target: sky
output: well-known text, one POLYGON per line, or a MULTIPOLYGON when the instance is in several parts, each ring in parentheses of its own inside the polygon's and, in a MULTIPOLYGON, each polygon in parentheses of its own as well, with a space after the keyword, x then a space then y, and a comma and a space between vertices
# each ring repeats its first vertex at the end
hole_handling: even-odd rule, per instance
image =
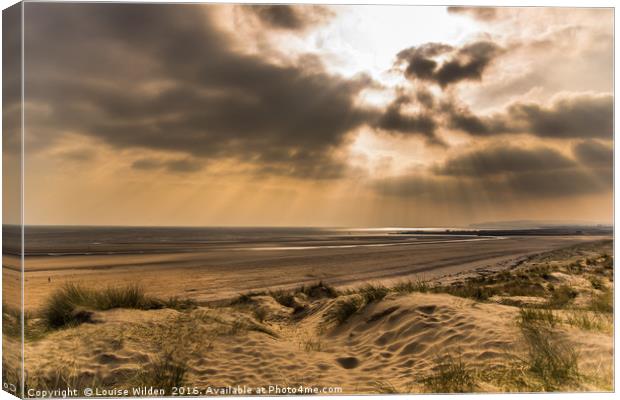
POLYGON ((27 224, 225 226, 462 226, 483 221, 542 220, 611 223, 613 208, 613 13, 612 9, 369 6, 25 3, 25 140, 24 205, 27 224))

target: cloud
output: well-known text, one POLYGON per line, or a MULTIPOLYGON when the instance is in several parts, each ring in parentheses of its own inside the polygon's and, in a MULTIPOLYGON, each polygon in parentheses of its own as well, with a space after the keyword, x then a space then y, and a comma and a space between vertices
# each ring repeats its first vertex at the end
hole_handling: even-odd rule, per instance
POLYGON ((422 87, 416 89, 416 99, 424 108, 429 109, 433 109, 435 106, 435 100, 433 94, 428 90, 422 87))
POLYGON ((405 114, 402 110, 403 106, 411 103, 411 98, 405 95, 400 95, 391 103, 387 107, 384 113, 377 120, 375 126, 381 129, 394 132, 409 134, 419 134, 425 136, 431 143, 438 143, 441 141, 434 135, 437 128, 437 124, 430 114, 422 112, 414 114, 405 114))
POLYGON ((585 165, 596 168, 606 168, 610 169, 613 168, 613 148, 597 141, 591 140, 580 142, 573 147, 573 152, 578 160, 585 165))
POLYGON ((535 201, 547 198, 561 198, 610 192, 612 186, 608 175, 602 176, 598 173, 584 169, 573 168, 556 170, 529 171, 504 175, 494 178, 486 176, 464 178, 452 176, 436 177, 438 176, 413 175, 379 179, 372 182, 373 189, 383 195, 416 199, 428 199, 437 203, 458 203, 468 199, 484 199, 491 202, 497 202, 513 200, 530 200, 535 201))
POLYGON ((21 54, 21 4, 17 4, 4 10, 2 17, 3 24, 2 29, 3 38, 2 53, 2 66, 3 70, 2 95, 3 108, 2 113, 2 133, 3 154, 6 160, 13 155, 18 154, 21 150, 21 113, 22 109, 21 88, 22 77, 21 68, 21 58, 15 56, 21 54))
POLYGON ((449 85, 468 80, 481 81, 483 73, 497 56, 503 51, 496 43, 489 41, 477 41, 458 48, 439 43, 430 43, 417 47, 413 47, 400 51, 397 56, 397 65, 406 64, 404 72, 409 79, 416 79, 433 82, 444 88, 449 85), (443 60, 438 60, 440 55, 443 60))
POLYGON ((613 135, 613 96, 609 94, 600 94, 582 93, 580 94, 564 94, 556 97, 548 104, 517 102, 511 104, 503 112, 485 116, 477 116, 470 112, 466 107, 448 106, 443 109, 448 113, 449 126, 476 136, 485 136, 512 133, 526 133, 545 138, 569 139, 574 138, 592 138, 611 139, 613 135))
POLYGON ((139 159, 133 162, 131 166, 134 169, 148 171, 164 169, 170 172, 179 173, 188 173, 200 171, 203 167, 203 163, 199 161, 188 159, 182 159, 164 160, 153 158, 142 158, 144 159, 139 159))
POLYGON ((606 192, 612 189, 611 185, 599 175, 587 170, 579 169, 564 169, 566 170, 538 171, 532 171, 519 174, 510 177, 507 182, 511 189, 517 194, 525 195, 533 198, 542 197, 554 197, 583 195, 606 192))
POLYGON ((256 15, 263 25, 273 28, 291 30, 303 30, 309 27, 323 23, 334 15, 327 7, 317 6, 301 6, 277 4, 278 5, 247 5, 243 6, 244 9, 256 15))
POLYGON ((577 164, 557 151, 546 147, 539 147, 531 149, 526 149, 512 146, 496 145, 495 147, 485 148, 459 155, 446 161, 441 165, 435 168, 435 172, 441 175, 460 176, 468 176, 472 177, 513 173, 558 170, 570 168, 575 168, 577 164))
POLYGON ((609 95, 602 95, 583 94, 558 97, 554 103, 547 107, 534 103, 517 103, 510 106, 508 111, 509 117, 517 130, 520 124, 524 124, 527 131, 542 137, 567 138, 586 137, 611 138, 613 134, 613 97, 609 95))
POLYGON ((457 195, 461 188, 463 182, 452 178, 444 179, 429 176, 419 173, 414 173, 409 175, 379 179, 375 180, 371 184, 374 190, 384 195, 399 197, 417 198, 424 197, 431 198, 439 196, 443 201, 457 195))
MULTIPOLYGON (((326 173, 328 177, 338 176, 337 170, 344 164, 330 158, 334 149, 342 145, 351 130, 376 118, 376 113, 357 106, 355 100, 359 92, 371 84, 370 78, 363 76, 347 79, 328 73, 318 63, 295 62, 275 64, 259 55, 250 55, 234 51, 228 36, 215 28, 213 21, 217 6, 166 4, 93 4, 33 3, 28 5, 29 24, 26 28, 27 72, 30 77, 27 89, 29 101, 51 110, 47 113, 29 113, 29 131, 46 141, 67 131, 92 136, 118 148, 142 148, 178 152, 199 159, 236 158, 244 162, 256 164, 257 170, 303 177, 326 173)), ((184 165, 173 166, 167 165, 168 169, 185 169, 184 165)))
POLYGON ((477 7, 455 6, 451 6, 447 8, 448 13, 453 14, 461 14, 470 16, 476 20, 485 21, 490 21, 495 20, 498 16, 498 8, 492 7, 477 7))
POLYGON ((609 164, 607 169, 595 169, 582 165, 557 151, 546 147, 538 147, 527 149, 510 146, 495 145, 452 157, 428 170, 420 170, 408 175, 377 180, 372 183, 373 188, 380 193, 391 196, 411 198, 426 198, 448 203, 460 201, 464 198, 484 198, 491 202, 514 200, 535 200, 545 198, 557 198, 604 193, 612 190, 611 169, 609 164))

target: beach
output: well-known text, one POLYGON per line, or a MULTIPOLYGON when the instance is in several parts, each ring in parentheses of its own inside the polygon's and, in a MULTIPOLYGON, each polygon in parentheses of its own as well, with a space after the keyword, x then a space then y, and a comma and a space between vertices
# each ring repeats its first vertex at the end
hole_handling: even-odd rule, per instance
MULTIPOLYGON (((119 256, 127 263, 160 260, 160 265, 104 267, 103 260, 97 269, 78 256, 71 268, 49 268, 27 271, 29 285, 38 274, 54 274, 50 286, 57 286, 58 291, 27 293, 26 299, 37 299, 26 312, 25 363, 31 390, 55 390, 62 386, 82 391, 91 388, 107 393, 111 390, 160 390, 162 394, 296 394, 546 391, 607 391, 612 389, 613 328, 611 294, 613 282, 612 240, 596 238, 544 238, 536 237, 462 242, 359 248, 359 260, 334 272, 339 259, 358 260, 340 248, 291 255, 282 250, 257 252, 254 261, 247 255, 230 260, 238 270, 234 273, 200 272, 205 259, 224 262, 221 254, 206 258, 206 253, 183 253, 186 265, 172 272, 164 255, 119 256), (50 301, 73 307, 61 322, 50 320, 50 301), (297 264, 303 254, 309 262, 320 260, 324 265, 311 275, 297 264), (398 264, 398 260, 420 260, 426 276, 398 264), (181 291, 177 288, 201 288, 209 278, 215 280, 208 292, 181 291), (537 355, 553 354, 563 364, 551 367, 537 355), (365 268, 367 264, 382 265, 379 260, 387 260, 392 268, 365 268), (144 291, 123 288, 139 282, 144 291), (279 265, 275 272, 260 264, 279 265), (352 275, 353 266, 362 272, 352 275), (121 290, 109 290, 111 283, 121 290), (320 279, 332 280, 336 287, 320 279)), ((13 315, 5 306, 5 345, 16 344, 13 315)), ((5 368, 9 381, 18 364, 19 351, 7 352, 5 368)))
MULTIPOLYGON (((25 268, 25 309, 36 309, 49 294, 67 282, 81 283, 88 287, 104 287, 130 282, 144 287, 148 294, 160 297, 182 297, 201 302, 227 300, 244 292, 271 289, 291 288, 321 280, 339 288, 350 288, 369 282, 389 283, 403 279, 427 279, 489 267, 498 268, 509 266, 528 255, 586 241, 598 240, 601 236, 494 236, 482 237, 475 235, 396 235, 397 230, 363 231, 273 228, 269 229, 249 229, 189 230, 170 228, 164 230, 148 229, 138 232, 126 229, 74 229, 49 228, 36 231, 27 229, 25 268), (105 243, 99 235, 109 238, 105 243)), ((20 265, 17 259, 5 256, 5 276, 20 265)))

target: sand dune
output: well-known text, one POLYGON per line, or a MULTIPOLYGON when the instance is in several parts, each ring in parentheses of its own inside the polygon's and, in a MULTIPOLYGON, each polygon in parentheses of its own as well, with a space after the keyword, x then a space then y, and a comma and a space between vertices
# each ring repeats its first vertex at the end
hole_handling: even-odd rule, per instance
MULTIPOLYGON (((340 387, 344 393, 397 392, 424 392, 441 386, 431 386, 445 362, 463 366, 474 391, 533 391, 549 389, 528 365, 528 340, 519 321, 522 305, 550 304, 570 281, 576 293, 564 305, 550 309, 554 319, 552 340, 576 351, 579 378, 566 378, 556 390, 611 390, 613 343, 610 315, 591 311, 588 304, 611 286, 607 257, 611 250, 610 242, 549 252, 530 259, 509 272, 492 272, 477 283, 482 290, 499 287, 506 292, 515 289, 508 284, 516 279, 544 279, 551 291, 540 295, 516 296, 501 291, 483 301, 457 296, 452 284, 445 289, 426 291, 391 290, 359 306, 342 324, 329 317, 344 303, 364 296, 362 292, 352 291, 332 296, 324 287, 295 293, 285 301, 279 295, 266 293, 240 297, 235 303, 218 306, 199 306, 186 310, 139 310, 117 309, 93 312, 91 323, 47 333, 26 342, 26 366, 34 383, 60 381, 77 386, 128 387, 144 381, 144 371, 157 370, 167 358, 184 366, 183 384, 202 389, 233 386, 340 387), (577 312, 602 323, 596 326, 588 326, 572 321, 577 312)), ((30 322, 34 330, 38 324, 36 319, 30 322)))

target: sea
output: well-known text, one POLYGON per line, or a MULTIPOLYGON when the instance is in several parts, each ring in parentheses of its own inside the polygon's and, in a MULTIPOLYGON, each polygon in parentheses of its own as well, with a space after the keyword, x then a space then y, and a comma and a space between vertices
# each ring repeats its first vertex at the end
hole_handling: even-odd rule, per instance
MULTIPOLYGON (((125 254, 189 252, 227 249, 239 251, 303 250, 315 248, 324 248, 399 245, 427 240, 473 240, 477 238, 475 234, 456 237, 452 235, 444 237, 437 234, 450 228, 422 228, 400 227, 360 228, 276 227, 132 227, 110 226, 24 226, 24 254, 28 256, 49 255, 125 254)), ((4 225, 3 230, 3 252, 16 255, 20 254, 21 233, 19 227, 4 225)))

